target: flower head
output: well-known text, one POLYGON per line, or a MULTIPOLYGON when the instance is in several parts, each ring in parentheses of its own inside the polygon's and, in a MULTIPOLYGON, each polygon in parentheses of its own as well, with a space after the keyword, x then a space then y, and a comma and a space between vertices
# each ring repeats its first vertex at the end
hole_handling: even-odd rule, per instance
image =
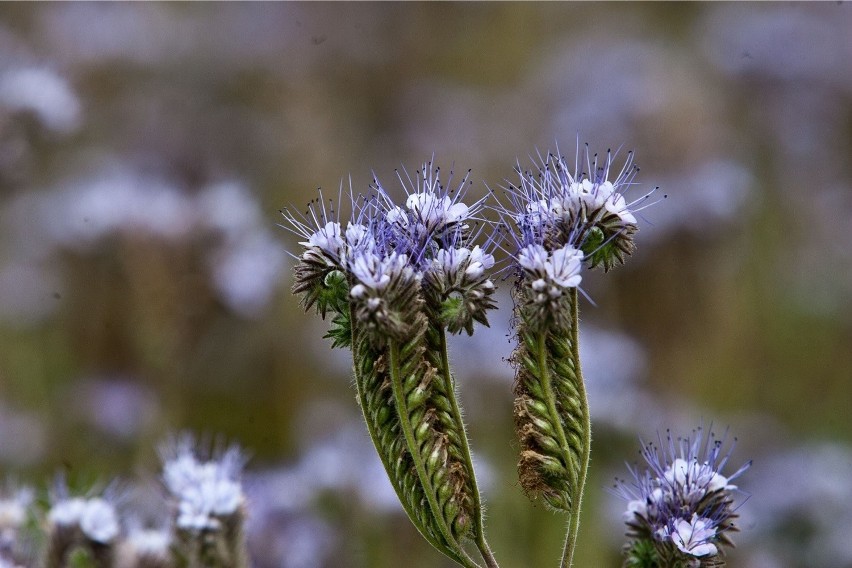
POLYGON ((4 491, 0 492, 0 544, 2 544, 2 535, 8 532, 10 533, 16 531, 22 527, 28 518, 28 510, 34 499, 34 491, 28 487, 22 487, 9 491, 8 493, 4 491))
POLYGON ((550 253, 540 245, 528 245, 521 250, 518 255, 518 263, 531 279, 534 279, 533 288, 541 288, 542 284, 537 282, 542 281, 544 287, 553 288, 551 294, 561 294, 561 290, 579 286, 582 278, 580 274, 582 266, 583 253, 569 245, 560 248, 550 253))
POLYGON ((625 520, 628 527, 628 535, 636 541, 653 542, 661 558, 683 558, 713 556, 721 553, 720 545, 731 545, 728 533, 736 530, 733 521, 737 516, 732 493, 738 488, 730 482, 749 469, 750 461, 729 476, 721 474, 730 457, 733 448, 723 453, 724 439, 716 439, 712 433, 707 437, 700 427, 693 432, 692 438, 673 438, 669 433, 664 442, 661 437, 658 445, 644 444, 642 455, 648 467, 642 471, 631 467, 632 482, 617 480, 615 492, 628 502, 625 520))
MULTIPOLYGON (((317 262, 339 268, 344 259, 349 235, 345 232, 346 228, 339 209, 344 192, 341 184, 337 209, 330 201, 326 202, 321 191, 319 197, 309 203, 307 208, 302 214, 287 208, 280 211, 284 219, 283 227, 300 238, 299 244, 305 249, 301 255, 291 255, 298 260, 317 262)), ((354 222, 364 207, 352 197, 351 202, 350 222, 354 222)), ((349 194, 351 198, 351 188, 349 194)))
POLYGON ((171 531, 166 528, 144 528, 137 526, 129 529, 126 541, 127 547, 139 566, 170 566, 173 545, 171 531))
POLYGON ((569 244, 549 252, 542 244, 529 244, 520 249, 516 259, 519 269, 519 275, 516 300, 523 317, 528 325, 538 328, 551 322, 561 329, 566 329, 570 326, 569 317, 571 311, 566 303, 568 298, 567 291, 578 288, 582 280, 582 265, 584 254, 569 244))
POLYGON ((93 498, 87 500, 79 521, 80 527, 83 532, 91 541, 103 544, 108 543, 117 537, 120 531, 117 513, 114 506, 107 501, 101 498, 93 498))
POLYGON ((180 529, 190 531, 218 530, 223 520, 240 515, 245 498, 240 481, 240 474, 245 461, 238 447, 230 447, 217 458, 207 460, 199 459, 191 437, 184 436, 163 448, 163 480, 167 489, 175 501, 176 513, 175 525, 180 529))
POLYGON ((107 488, 102 495, 88 496, 71 496, 64 480, 59 478, 51 495, 51 505, 47 515, 48 537, 50 553, 62 557, 69 551, 81 546, 92 550, 109 550, 118 543, 121 527, 115 503, 118 497, 114 485, 107 488))
POLYGON ((474 320, 488 326, 486 312, 496 306, 492 298, 496 287, 486 274, 495 264, 494 257, 477 244, 471 249, 464 247, 439 249, 432 260, 431 265, 424 275, 424 287, 427 304, 451 333, 460 333, 462 329, 472 336, 474 320))
POLYGON ((318 249, 332 260, 339 262, 347 242, 342 237, 341 227, 339 222, 330 221, 309 236, 308 241, 298 243, 310 249, 318 249))
POLYGON ((452 170, 446 183, 441 182, 441 169, 426 161, 413 177, 406 170, 396 173, 406 195, 405 206, 399 206, 378 180, 374 180, 374 187, 384 208, 388 230, 391 236, 389 245, 395 250, 407 253, 412 264, 423 270, 427 269, 430 261, 440 248, 445 248, 451 243, 457 244, 463 240, 470 227, 469 222, 481 211, 482 199, 469 205, 463 201, 469 182, 469 170, 457 186, 453 186, 454 175, 452 170))
POLYGON ((376 347, 389 337, 401 339, 410 331, 426 301, 433 315, 454 332, 463 329, 472 334, 474 320, 486 324, 485 312, 496 306, 490 297, 495 288, 486 273, 494 266, 493 237, 483 244, 473 244, 483 232, 483 225, 471 226, 482 205, 482 200, 469 204, 462 201, 468 185, 468 172, 457 186, 452 185, 452 171, 446 185, 441 180, 440 169, 427 162, 413 177, 404 171, 397 174, 405 192, 404 204, 398 204, 376 178, 372 183, 372 195, 355 197, 350 187, 346 209, 353 211, 347 221, 340 217, 341 206, 326 205, 322 200, 313 201, 304 214, 283 213, 289 230, 299 236, 303 252, 296 257, 294 292, 300 295, 306 309, 315 306, 324 319, 328 311, 333 312, 332 328, 326 337, 333 339, 333 346, 352 345, 352 323, 358 323, 376 347), (447 317, 435 315, 444 312, 447 317))
POLYGON ((480 278, 485 272, 494 266, 495 260, 492 254, 484 252, 481 246, 477 245, 470 249, 465 247, 445 249, 439 249, 432 261, 431 270, 441 271, 452 277, 459 275, 463 278, 474 280, 480 278))
POLYGON ((628 203, 625 194, 635 184, 634 179, 638 169, 633 163, 633 155, 630 151, 620 169, 615 168, 614 154, 608 150, 604 159, 597 154, 591 155, 587 145, 581 161, 579 144, 573 167, 558 153, 541 157, 532 171, 524 171, 518 165, 519 184, 509 183, 505 190, 511 204, 501 207, 502 215, 517 228, 515 239, 520 247, 531 244, 541 245, 552 251, 568 244, 585 252, 584 260, 590 268, 601 265, 608 270, 625 259, 634 250, 633 235, 637 230, 635 213, 639 210, 636 206, 648 197, 650 193, 628 203))
POLYGON ((393 279, 405 275, 413 278, 413 272, 410 268, 406 271, 408 267, 408 257, 404 255, 393 252, 383 257, 371 250, 359 250, 354 252, 349 267, 357 283, 352 289, 351 295, 356 298, 364 295, 368 289, 378 292, 384 290, 393 279))
POLYGON ((449 196, 431 190, 427 190, 422 192, 409 195, 406 205, 412 216, 429 231, 437 231, 447 226, 462 223, 468 218, 469 210, 467 205, 460 202, 454 203, 449 196))

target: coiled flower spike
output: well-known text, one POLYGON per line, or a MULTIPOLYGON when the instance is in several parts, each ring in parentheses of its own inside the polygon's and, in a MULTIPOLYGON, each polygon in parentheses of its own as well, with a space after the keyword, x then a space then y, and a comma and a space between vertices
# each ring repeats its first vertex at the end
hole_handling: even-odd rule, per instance
POLYGON ((590 455, 591 427, 586 391, 581 371, 578 341, 578 293, 584 269, 602 266, 606 272, 634 251, 633 237, 637 229, 634 205, 648 196, 629 204, 623 195, 634 182, 636 172, 631 153, 613 180, 609 178, 614 171, 612 153, 608 151, 602 163, 585 149, 584 161, 589 173, 580 170, 580 148, 578 144, 574 170, 557 154, 547 154, 531 172, 518 167, 519 183, 510 183, 504 188, 508 203, 499 206, 498 211, 505 225, 512 228, 509 254, 512 258, 516 280, 513 292, 517 345, 511 360, 516 370, 514 414, 520 449, 518 469, 520 483, 530 498, 541 498, 549 507, 569 514, 569 525, 562 557, 562 568, 571 567, 579 524, 580 508, 590 455))
POLYGON ((291 231, 302 237, 303 253, 297 257, 295 292, 301 295, 306 310, 315 304, 321 315, 333 311, 332 346, 352 346, 358 397, 369 432, 397 494, 414 525, 433 546, 463 566, 475 567, 462 544, 472 540, 489 566, 496 565, 484 537, 480 497, 475 480, 470 453, 447 356, 445 332, 473 331, 474 320, 487 325, 486 312, 495 306, 491 296, 495 287, 486 273, 494 264, 493 255, 472 242, 480 233, 470 228, 481 202, 468 206, 462 200, 468 181, 466 176, 455 190, 447 190, 440 180, 440 170, 427 162, 415 177, 398 174, 407 195, 404 206, 399 206, 376 179, 371 197, 355 199, 350 189, 353 214, 345 227, 332 207, 312 205, 304 216, 284 215, 291 231))

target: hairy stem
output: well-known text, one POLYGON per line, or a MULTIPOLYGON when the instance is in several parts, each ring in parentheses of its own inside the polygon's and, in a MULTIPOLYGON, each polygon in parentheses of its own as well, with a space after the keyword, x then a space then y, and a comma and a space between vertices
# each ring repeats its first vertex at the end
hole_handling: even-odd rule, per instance
POLYGON ((578 297, 577 289, 573 288, 570 293, 571 313, 572 324, 570 333, 571 337, 571 358, 575 362, 576 386, 583 410, 582 417, 584 423, 582 439, 582 450, 579 478, 572 484, 573 490, 572 501, 573 505, 570 517, 562 558, 562 568, 570 568, 572 564, 580 522, 581 506, 589 465, 591 441, 591 424, 587 396, 580 363, 578 333, 579 328, 578 297))

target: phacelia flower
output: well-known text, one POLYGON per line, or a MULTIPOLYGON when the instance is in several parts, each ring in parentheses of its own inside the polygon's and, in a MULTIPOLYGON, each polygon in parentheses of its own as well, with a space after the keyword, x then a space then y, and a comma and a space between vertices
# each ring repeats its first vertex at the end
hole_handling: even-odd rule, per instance
POLYGON ((118 514, 114 503, 115 497, 113 487, 108 487, 103 496, 82 497, 69 495, 69 491, 63 480, 59 480, 51 496, 51 505, 47 515, 48 537, 47 556, 51 558, 63 558, 76 548, 83 547, 96 556, 104 555, 108 556, 118 542, 121 531, 118 514))
POLYGON ((643 207, 636 207, 651 194, 646 194, 631 202, 624 195, 633 186, 638 167, 633 165, 633 154, 629 152, 620 170, 615 168, 613 155, 609 150, 602 162, 597 154, 591 155, 586 146, 584 159, 580 160, 579 145, 574 166, 569 166, 564 156, 549 154, 536 165, 533 171, 525 171, 518 167, 519 184, 509 183, 505 189, 511 204, 501 207, 502 215, 516 227, 515 239, 520 247, 531 244, 541 245, 551 252, 568 244, 584 252, 584 262, 591 268, 600 265, 607 271, 634 251, 633 235, 637 230, 635 213, 643 207))
POLYGON ((369 289, 376 291, 383 291, 393 279, 400 277, 404 274, 410 277, 414 276, 413 272, 408 265, 408 258, 404 255, 393 252, 383 257, 372 251, 364 250, 355 253, 349 267, 357 283, 352 289, 351 295, 356 298, 362 297, 369 289))
POLYGON ((449 196, 429 190, 423 192, 411 194, 406 201, 406 206, 418 222, 423 224, 429 231, 437 231, 447 226, 462 223, 466 220, 469 214, 469 209, 467 205, 460 202, 454 203, 449 196))
POLYGON ((120 529, 118 518, 115 508, 112 504, 101 498, 93 498, 86 501, 86 504, 79 521, 80 527, 83 532, 91 541, 103 544, 109 543, 118 536, 120 529))
POLYGON ((129 553, 135 560, 138 566, 169 566, 171 561, 173 541, 170 531, 166 528, 143 528, 138 526, 130 529, 126 538, 125 545, 129 553))
POLYGON ((421 306, 421 301, 418 295, 420 288, 421 274, 410 265, 407 255, 394 252, 382 257, 376 251, 360 250, 355 252, 351 267, 353 285, 350 291, 350 298, 356 320, 375 346, 381 345, 389 338, 402 340, 407 336, 421 306))
POLYGON ((48 513, 48 520, 57 525, 70 527, 79 524, 86 507, 86 500, 82 498, 77 497, 75 498, 63 499, 58 501, 52 505, 48 513))
POLYGON ((469 182, 467 174, 456 187, 451 186, 452 172, 446 186, 440 180, 440 169, 428 162, 413 176, 397 173, 406 195, 404 205, 398 205, 387 190, 376 179, 371 187, 375 194, 355 197, 350 188, 344 209, 352 210, 348 220, 342 219, 340 203, 336 208, 320 200, 313 201, 302 215, 284 211, 287 228, 301 239, 302 253, 291 255, 296 259, 294 292, 300 295, 306 310, 315 305, 324 318, 329 311, 334 314, 330 334, 335 346, 351 345, 353 323, 359 323, 376 347, 389 337, 404 339, 425 299, 433 302, 432 309, 435 314, 449 309, 454 315, 444 324, 456 331, 464 329, 471 333, 474 320, 487 325, 484 312, 496 306, 490 296, 495 288, 486 273, 494 266, 494 258, 489 249, 495 243, 489 238, 485 244, 473 244, 484 229, 470 227, 482 205, 482 200, 469 204, 462 200, 469 182))
POLYGON ((27 487, 23 487, 7 492, 0 492, 0 546, 2 546, 5 533, 13 533, 22 527, 26 521, 28 516, 28 510, 34 499, 34 493, 32 489, 27 487))
POLYGON ((242 454, 238 448, 232 446, 217 458, 207 461, 199 459, 194 451, 192 438, 185 437, 163 450, 163 480, 165 485, 175 502, 176 513, 175 524, 179 529, 197 532, 219 530, 223 521, 240 516, 245 499, 240 480, 240 475, 244 461, 242 454))
POLYGON ((520 250, 518 257, 518 263, 534 282, 543 282, 543 286, 556 288, 554 293, 562 294, 560 290, 579 286, 582 279, 581 274, 583 253, 569 245, 560 248, 550 253, 540 245, 529 245, 520 250))
POLYGON ((692 438, 673 438, 669 435, 657 445, 644 444, 642 455, 648 467, 645 471, 630 467, 633 481, 616 480, 615 493, 628 501, 625 518, 631 543, 626 550, 629 558, 632 551, 652 543, 660 565, 697 558, 717 557, 722 554, 722 546, 733 546, 728 534, 737 530, 733 522, 737 516, 733 493, 738 489, 731 482, 747 470, 751 462, 745 464, 728 477, 721 472, 729 460, 733 448, 723 453, 724 439, 716 439, 712 433, 708 438, 700 427, 693 434, 692 438))
POLYGON ((348 224, 345 233, 345 244, 347 253, 345 257, 346 261, 350 262, 353 255, 353 251, 360 250, 372 250, 376 248, 376 240, 371 228, 362 224, 353 222, 348 224))
POLYGON ((453 186, 453 171, 445 184, 441 181, 441 169, 433 166, 432 162, 426 162, 413 178, 405 171, 396 173, 406 194, 405 207, 399 206, 377 179, 373 184, 385 212, 385 221, 391 236, 388 245, 394 250, 408 254, 412 264, 423 270, 427 269, 430 261, 439 249, 458 245, 463 242, 470 228, 470 222, 474 220, 481 209, 483 201, 479 200, 469 205, 463 201, 469 181, 469 170, 457 186, 453 186))
POLYGON ((551 321, 559 328, 566 329, 570 325, 569 318, 571 311, 566 303, 567 299, 566 293, 569 289, 578 288, 582 280, 581 270, 584 254, 569 244, 550 252, 541 244, 530 244, 520 249, 516 261, 520 269, 516 299, 528 324, 537 328, 551 321))
POLYGON ((716 555, 718 550, 713 541, 716 536, 715 524, 711 519, 700 518, 695 512, 690 520, 680 519, 674 520, 667 526, 658 531, 658 535, 662 541, 671 540, 680 551, 689 556, 698 557, 716 555))
POLYGON ((304 246, 311 248, 318 248, 330 258, 335 261, 340 261, 346 243, 341 234, 341 225, 337 222, 329 222, 308 237, 308 241, 298 243, 304 246))
POLYGON ((493 255, 485 252, 477 245, 470 249, 463 247, 456 249, 439 249, 432 262, 432 269, 442 271, 450 275, 455 275, 463 272, 463 277, 474 280, 480 278, 485 272, 493 267, 495 263, 493 255))
POLYGON ((88 498, 74 497, 60 499, 53 504, 48 513, 48 521, 57 526, 71 529, 78 527, 86 538, 94 542, 104 544, 110 542, 118 536, 120 529, 117 513, 113 504, 100 497, 88 498))

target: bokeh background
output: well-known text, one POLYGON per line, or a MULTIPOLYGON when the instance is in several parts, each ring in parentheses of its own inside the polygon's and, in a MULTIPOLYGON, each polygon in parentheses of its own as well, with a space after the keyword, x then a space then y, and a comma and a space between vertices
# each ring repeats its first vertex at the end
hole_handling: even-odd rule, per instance
MULTIPOLYGON (((571 153, 577 139, 596 149, 635 149, 643 188, 659 187, 669 198, 644 211, 636 254, 623 269, 583 280, 595 304, 583 304, 582 352, 594 420, 593 461, 578 554, 579 566, 619 566, 622 504, 605 490, 638 456, 638 442, 668 428, 685 433, 700 424, 739 439, 730 467, 755 459, 740 485, 748 494, 731 566, 754 567, 852 567, 852 82, 852 5, 829 3, 332 4, 5 4, 0 7, 0 472, 45 487, 58 472, 77 484, 149 478, 158 470, 157 445, 171 433, 186 429, 242 444, 253 456, 247 468, 253 550, 258 568, 449 566, 408 526, 360 422, 345 351, 331 352, 315 315, 302 313, 289 290, 295 238, 277 226, 281 206, 306 204, 321 186, 333 194, 342 182, 364 190, 374 173, 394 188, 394 167, 414 168, 432 156, 445 169, 473 170, 472 198, 499 187, 516 162, 556 144, 571 153)), ((512 429, 508 282, 491 327, 452 342, 453 358, 486 499, 490 540, 504 568, 556 565, 565 521, 523 498, 515 478, 515 441, 512 429)))

